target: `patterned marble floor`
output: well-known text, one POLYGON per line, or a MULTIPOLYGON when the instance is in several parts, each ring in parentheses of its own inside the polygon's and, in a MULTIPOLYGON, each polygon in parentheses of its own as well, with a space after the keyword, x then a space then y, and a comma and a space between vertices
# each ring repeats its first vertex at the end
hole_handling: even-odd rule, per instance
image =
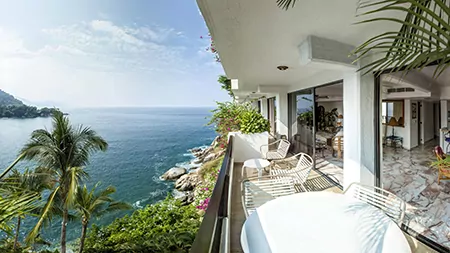
MULTIPOLYGON (((437 170, 429 166, 431 162, 436 159, 432 152, 433 147, 437 145, 437 141, 431 141, 409 151, 401 148, 383 147, 383 173, 382 180, 384 188, 405 200, 407 204, 407 208, 405 222, 411 228, 417 232, 445 246, 450 247, 450 181, 442 181, 440 185, 437 184, 437 170)), ((316 168, 340 184, 343 184, 343 160, 332 156, 330 149, 324 151, 324 155, 320 152, 316 152, 316 168)))
POLYGON ((384 188, 402 198, 407 202, 406 222, 410 227, 419 233, 445 246, 450 247, 450 181, 441 181, 440 185, 437 184, 437 170, 430 167, 430 163, 436 159, 432 152, 433 147, 436 145, 436 141, 431 141, 409 151, 404 149, 387 147, 383 147, 383 173, 382 180, 384 188))

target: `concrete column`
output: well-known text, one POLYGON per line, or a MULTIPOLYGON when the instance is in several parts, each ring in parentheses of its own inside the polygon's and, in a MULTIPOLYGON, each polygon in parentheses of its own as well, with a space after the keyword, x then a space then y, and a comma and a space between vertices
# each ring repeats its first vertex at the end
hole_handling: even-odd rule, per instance
POLYGON ((279 136, 284 135, 288 138, 288 124, 289 126, 288 117, 288 96, 287 92, 282 91, 284 92, 281 92, 277 93, 276 98, 276 131, 279 136))
POLYGON ((350 73, 344 79, 343 85, 344 133, 344 189, 348 187, 352 182, 359 182, 366 185, 375 185, 374 167, 375 153, 375 135, 374 122, 375 118, 374 111, 375 95, 374 90, 375 84, 373 75, 362 75, 358 72, 356 73, 350 73))
MULTIPOLYGON (((440 117, 441 119, 441 123, 440 128, 447 128, 448 126, 448 101, 446 100, 441 100, 440 103, 440 109, 441 113, 440 117)), ((440 146, 444 149, 444 153, 445 151, 446 146, 444 133, 441 130, 440 132, 440 146)))
POLYGON ((261 114, 262 114, 264 118, 268 119, 269 112, 268 111, 268 102, 267 98, 262 98, 260 99, 261 105, 261 114))

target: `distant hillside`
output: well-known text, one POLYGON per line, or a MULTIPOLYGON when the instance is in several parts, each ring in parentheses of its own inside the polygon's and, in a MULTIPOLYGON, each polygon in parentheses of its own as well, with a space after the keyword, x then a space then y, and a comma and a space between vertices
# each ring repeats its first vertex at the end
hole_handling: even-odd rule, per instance
POLYGON ((23 102, 17 99, 13 96, 5 92, 0 89, 0 106, 19 106, 24 105, 23 102))
POLYGON ((30 106, 26 105, 21 101, 17 99, 13 96, 1 90, 0 91, 0 118, 29 118, 44 117, 48 117, 52 115, 55 111, 59 110, 55 108, 50 108, 44 107, 40 109, 34 106, 30 106))

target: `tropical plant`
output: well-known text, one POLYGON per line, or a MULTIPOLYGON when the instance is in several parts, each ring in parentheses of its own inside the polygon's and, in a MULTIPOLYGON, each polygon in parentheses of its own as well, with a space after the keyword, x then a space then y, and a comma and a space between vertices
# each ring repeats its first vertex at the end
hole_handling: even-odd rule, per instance
POLYGON ((361 1, 359 7, 363 12, 360 17, 376 15, 358 23, 389 22, 394 25, 401 24, 400 31, 388 31, 373 37, 368 40, 355 49, 353 54, 357 55, 357 60, 360 60, 370 54, 382 54, 383 56, 379 59, 367 64, 362 67, 366 73, 376 71, 381 72, 391 68, 391 72, 405 70, 404 74, 413 69, 421 70, 431 63, 438 63, 433 76, 436 78, 446 69, 450 66, 450 0, 373 0, 369 1, 361 1), (405 19, 399 19, 392 15, 394 13, 406 15, 405 19))
POLYGON ((86 240, 84 253, 127 253, 131 252, 135 253, 158 252, 189 252, 191 246, 194 240, 201 222, 197 209, 192 205, 183 206, 181 202, 168 197, 167 199, 134 212, 131 216, 127 216, 117 219, 109 225, 105 227, 99 227, 94 224, 88 233, 86 240))
POLYGON ((259 133, 267 131, 269 131, 270 127, 270 125, 269 121, 262 116, 257 110, 253 109, 241 113, 240 118, 240 131, 245 134, 259 133))
POLYGON ((89 192, 85 184, 83 187, 79 186, 76 192, 74 208, 77 214, 81 219, 82 228, 81 233, 80 242, 79 253, 82 253, 83 251, 87 228, 90 220, 95 217, 99 217, 109 212, 120 210, 125 210, 132 209, 132 206, 124 202, 114 201, 110 195, 116 191, 115 187, 109 185, 106 189, 99 191, 101 192, 96 192, 98 185, 97 183, 89 192))
POLYGON ((212 111, 212 115, 208 124, 209 125, 214 125, 216 132, 220 135, 219 142, 220 147, 224 148, 226 145, 229 131, 230 132, 240 131, 247 134, 264 132, 269 130, 269 124, 253 106, 251 101, 249 102, 239 103, 235 101, 231 102, 217 102, 217 108, 212 111))
POLYGON ((108 146, 107 142, 94 131, 88 127, 79 126, 75 127, 71 125, 69 119, 60 112, 53 113, 52 131, 41 129, 32 132, 30 141, 24 147, 21 152, 21 158, 28 160, 33 160, 43 167, 54 170, 55 180, 56 184, 49 195, 45 205, 42 210, 37 223, 26 239, 30 242, 38 235, 40 229, 45 221, 55 215, 52 211, 61 209, 61 213, 55 213, 62 216, 61 235, 61 253, 66 253, 66 228, 69 217, 69 211, 73 206, 77 188, 80 184, 81 180, 87 177, 87 173, 83 167, 88 165, 90 155, 98 150, 105 151, 108 146))
POLYGON ((234 94, 231 88, 231 80, 227 78, 227 77, 223 75, 219 75, 218 79, 218 83, 222 84, 221 88, 227 91, 229 96, 234 100, 235 98, 234 94))
MULTIPOLYGON (((35 171, 27 169, 22 173, 17 170, 18 169, 13 169, 8 177, 4 181, 0 182, 0 186, 8 192, 8 194, 15 194, 19 195, 35 194, 41 199, 42 191, 50 189, 53 187, 54 183, 52 175, 53 171, 42 167, 39 167, 34 170, 35 171)), ((25 219, 26 212, 21 215, 17 216, 17 223, 15 229, 15 234, 13 246, 13 250, 16 250, 18 243, 19 233, 22 219, 25 219)))

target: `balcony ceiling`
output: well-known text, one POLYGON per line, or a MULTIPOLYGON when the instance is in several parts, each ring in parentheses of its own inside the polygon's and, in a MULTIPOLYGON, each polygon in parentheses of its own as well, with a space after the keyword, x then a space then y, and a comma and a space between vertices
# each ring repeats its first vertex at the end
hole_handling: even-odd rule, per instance
POLYGON ((316 67, 300 65, 297 46, 310 35, 331 39, 356 46, 371 36, 390 30, 396 31, 400 28, 385 23, 358 25, 351 25, 358 20, 355 17, 358 0, 298 0, 296 6, 292 9, 285 11, 277 7, 275 0, 197 0, 199 6, 214 39, 222 61, 223 66, 228 77, 239 79, 239 90, 254 91, 258 85, 296 85, 304 79, 317 75, 324 70, 316 67), (289 69, 283 72, 276 69, 280 65, 287 65, 289 69))

